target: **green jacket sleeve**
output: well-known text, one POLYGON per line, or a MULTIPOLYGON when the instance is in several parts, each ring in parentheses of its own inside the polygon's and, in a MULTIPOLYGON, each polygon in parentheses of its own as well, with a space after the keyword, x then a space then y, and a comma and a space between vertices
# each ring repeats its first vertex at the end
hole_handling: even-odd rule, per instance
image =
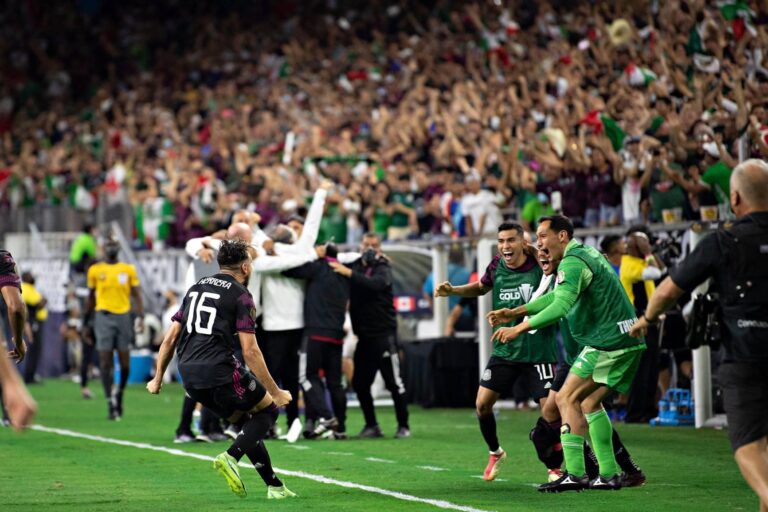
POLYGON ((530 302, 526 304, 526 308, 529 315, 534 315, 540 312, 552 304, 555 299, 555 296, 553 290, 542 295, 530 302))
POLYGON ((535 315, 528 320, 531 329, 539 329, 554 324, 567 314, 576 302, 580 293, 591 282, 592 273, 583 261, 574 257, 569 258, 565 257, 558 268, 557 285, 554 291, 536 300, 540 300, 548 295, 552 295, 548 305, 542 309, 538 309, 534 312, 528 307, 530 313, 535 315))

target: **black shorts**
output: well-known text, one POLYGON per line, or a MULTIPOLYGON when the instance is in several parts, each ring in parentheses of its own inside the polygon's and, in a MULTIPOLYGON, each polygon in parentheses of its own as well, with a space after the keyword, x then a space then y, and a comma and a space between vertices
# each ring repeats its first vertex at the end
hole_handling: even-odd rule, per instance
POLYGON ((518 378, 524 378, 533 399, 537 401, 547 396, 552 385, 552 380, 555 374, 555 363, 524 363, 512 362, 496 357, 491 357, 478 385, 499 393, 511 392, 518 378))
POLYGON ((252 410, 266 395, 266 390, 253 374, 249 371, 240 368, 231 382, 214 388, 198 389, 185 389, 189 397, 210 409, 224 419, 230 418, 236 412, 246 412, 252 410))
POLYGON ((719 370, 719 377, 723 390, 724 403, 728 421, 729 437, 734 451, 740 447, 768 436, 768 381, 766 377, 768 373, 768 364, 736 363, 723 363, 719 370))
POLYGON ((559 392, 562 388, 566 380, 572 366, 562 363, 557 365, 557 367, 554 379, 552 381, 550 390, 555 392, 559 392))

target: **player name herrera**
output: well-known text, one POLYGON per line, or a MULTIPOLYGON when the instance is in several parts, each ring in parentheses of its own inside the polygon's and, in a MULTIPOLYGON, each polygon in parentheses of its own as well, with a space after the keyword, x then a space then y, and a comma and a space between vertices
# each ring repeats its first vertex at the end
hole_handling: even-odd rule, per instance
POLYGON ((207 284, 227 289, 231 288, 232 283, 231 282, 212 277, 208 277, 199 281, 199 284, 207 284))

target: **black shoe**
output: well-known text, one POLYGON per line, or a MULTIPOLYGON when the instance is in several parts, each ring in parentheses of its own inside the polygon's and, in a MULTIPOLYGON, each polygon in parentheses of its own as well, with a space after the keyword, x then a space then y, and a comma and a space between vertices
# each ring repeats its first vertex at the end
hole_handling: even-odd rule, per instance
POLYGON ((312 439, 315 437, 314 434, 315 423, 313 419, 307 419, 304 426, 303 434, 304 438, 308 439, 312 439))
POLYGON ((372 426, 365 426, 357 437, 362 439, 379 438, 384 437, 379 425, 372 426))
POLYGON ((612 478, 607 479, 603 476, 599 476, 589 482, 589 489, 594 490, 620 490, 622 486, 621 476, 617 474, 610 477, 612 478))
POLYGON ((400 426, 397 430, 395 436, 395 438, 400 439, 409 438, 411 437, 411 433, 409 429, 409 428, 400 426))
POLYGON ((276 440, 278 439, 278 435, 277 430, 275 425, 272 425, 267 433, 265 437, 265 439, 272 440, 276 440))
POLYGON ((579 492, 589 488, 590 481, 586 475, 579 477, 566 473, 564 473, 559 479, 553 482, 543 484, 538 487, 539 492, 552 493, 556 493, 568 491, 575 491, 579 492))
POLYGON ((630 473, 625 472, 621 474, 621 487, 638 487, 644 485, 646 481, 646 477, 642 471, 639 471, 630 473))
POLYGON ((313 432, 315 437, 319 436, 330 430, 335 430, 339 427, 339 423, 336 417, 332 417, 328 419, 320 418, 317 423, 313 432))
POLYGON ((119 421, 121 420, 121 416, 118 412, 116 407, 111 403, 110 402, 109 407, 108 420, 113 421, 119 421))

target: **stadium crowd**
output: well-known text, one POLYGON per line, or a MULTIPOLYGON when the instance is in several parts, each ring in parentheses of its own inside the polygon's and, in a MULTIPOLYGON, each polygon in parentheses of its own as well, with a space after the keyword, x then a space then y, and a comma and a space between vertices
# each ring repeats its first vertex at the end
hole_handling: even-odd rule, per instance
POLYGON ((584 227, 698 218, 702 207, 728 204, 728 178, 737 158, 740 137, 746 140, 743 156, 768 156, 768 72, 762 51, 768 47, 768 14, 763 3, 686 1, 652 2, 558 2, 468 3, 441 0, 339 8, 330 2, 263 2, 258 4, 85 2, 76 4, 10 3, 1 12, 6 26, 12 26, 0 44, 0 138, 0 204, 4 209, 65 203, 89 211, 99 202, 129 201, 135 212, 135 236, 139 247, 183 246, 184 241, 227 225, 232 212, 243 207, 258 211, 265 226, 305 209, 322 176, 337 183, 328 200, 320 238, 356 244, 367 229, 392 239, 491 233, 504 216, 518 216, 528 229, 540 215, 559 210, 584 227))

